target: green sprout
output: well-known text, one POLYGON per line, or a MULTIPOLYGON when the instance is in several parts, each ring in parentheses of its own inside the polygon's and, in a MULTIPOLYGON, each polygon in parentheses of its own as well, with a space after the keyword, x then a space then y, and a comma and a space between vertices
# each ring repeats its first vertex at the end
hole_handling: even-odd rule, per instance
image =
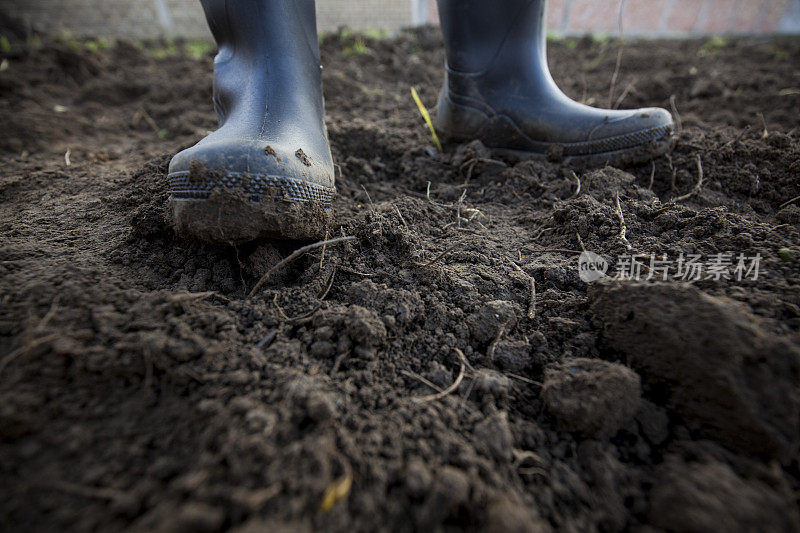
POLYGON ((213 52, 215 48, 213 44, 206 40, 192 40, 184 43, 184 51, 186 55, 195 60, 201 60, 213 52))
POLYGON ((93 52, 97 52, 111 48, 111 44, 108 40, 100 38, 101 39, 88 40, 83 43, 84 48, 88 51, 93 52))
POLYGON ((719 36, 714 36, 703 44, 698 51, 698 55, 701 56, 713 55, 721 49, 727 44, 727 41, 723 38, 719 36))
POLYGON ((344 55, 348 57, 355 55, 367 55, 371 54, 371 50, 367 47, 365 42, 362 37, 356 37, 352 44, 345 47, 343 51, 344 55))
POLYGON ((434 144, 440 152, 443 152, 443 148, 437 135, 428 111, 422 102, 415 88, 411 86, 411 94, 423 118, 430 130, 432 138, 434 144))

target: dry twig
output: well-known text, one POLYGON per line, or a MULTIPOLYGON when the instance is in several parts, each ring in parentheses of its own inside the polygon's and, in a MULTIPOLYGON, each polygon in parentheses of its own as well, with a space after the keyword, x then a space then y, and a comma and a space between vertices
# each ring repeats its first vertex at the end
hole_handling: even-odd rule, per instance
POLYGON ((701 190, 704 178, 704 174, 703 169, 701 156, 697 154, 696 158, 698 174, 698 180, 695 186, 690 192, 675 198, 671 199, 669 203, 672 204, 685 200, 691 197, 696 194, 701 190))
POLYGON ((322 241, 302 247, 296 250, 290 255, 279 262, 267 271, 261 278, 250 292, 247 297, 252 298, 260 287, 266 282, 272 273, 306 253, 310 251, 327 245, 331 245, 349 241, 356 240, 356 236, 346 236, 322 241))
POLYGON ((572 196, 573 198, 578 196, 580 194, 581 190, 581 181, 577 174, 573 171, 572 170, 572 174, 577 183, 577 186, 575 191, 573 195, 572 196))
POLYGON ((621 95, 618 97, 614 105, 614 109, 618 109, 624 100, 631 92, 635 88, 635 84, 638 79, 634 77, 634 80, 627 84, 621 95))
POLYGON ((409 227, 405 220, 398 206, 394 204, 392 204, 393 207, 399 218, 399 219, 405 227, 409 227))
POLYGON ((454 382, 450 386, 438 393, 431 395, 421 397, 413 398, 414 401, 420 403, 426 403, 432 401, 434 401, 446 396, 456 390, 463 379, 466 367, 466 359, 462 351, 457 348, 452 348, 457 354, 460 360, 460 368, 459 373, 454 382))
POLYGON ((623 52, 625 44, 623 33, 623 26, 622 24, 625 0, 620 0, 619 4, 618 21, 618 26, 620 37, 620 44, 617 56, 615 68, 611 80, 608 101, 609 108, 611 108, 613 103, 613 98, 620 70, 623 52))
POLYGON ((487 355, 490 360, 494 360, 494 354, 496 350, 496 345, 502 338, 505 333, 506 329, 507 323, 503 323, 496 334, 495 338, 489 346, 487 350, 487 355))
POLYGON ((676 179, 677 171, 674 165, 673 160, 670 154, 665 154, 666 159, 667 158, 671 172, 671 191, 676 191, 676 179))
POLYGON ((366 196, 370 205, 372 213, 376 213, 376 210, 373 202, 365 186, 362 183, 362 188, 365 193, 366 196))
POLYGON ((411 371, 405 370, 401 370, 400 372, 405 375, 412 378, 417 380, 426 385, 438 393, 442 393, 443 389, 420 375, 411 371))
POLYGON ((416 267, 421 268, 427 267, 432 265, 436 263, 453 250, 465 241, 458 241, 453 244, 433 259, 425 263, 421 263, 415 262, 413 263, 416 267))
POLYGON ((279 304, 277 300, 278 296, 278 293, 276 292, 273 299, 273 303, 276 308, 280 314, 285 320, 290 321, 292 321, 291 320, 279 304))
POLYGON ((800 196, 797 196, 785 202, 779 206, 779 210, 780 210, 794 202, 798 200, 800 200, 800 196))
POLYGON ((334 267, 331 273, 325 290, 319 298, 319 300, 324 300, 327 296, 332 287, 335 276, 337 270, 335 266, 334 267))
MULTIPOLYGON (((531 289, 531 293, 527 315, 529 319, 533 320, 536 315, 536 288, 535 279, 526 272, 517 264, 513 261, 511 261, 512 266, 519 272, 529 278, 530 285, 531 289)), ((520 254, 521 257, 521 251, 520 254)))
POLYGON ((675 120, 675 133, 680 134, 682 130, 682 120, 679 112, 676 105, 676 97, 674 94, 670 96, 670 105, 673 116, 675 120))
POLYGON ((619 198, 619 193, 617 192, 615 196, 616 207, 615 212, 619 220, 620 224, 620 228, 618 237, 626 247, 626 249, 630 250, 633 248, 626 236, 627 230, 624 217, 619 198))
POLYGON ((579 233, 576 233, 576 235, 580 248, 581 246, 582 252, 586 252, 586 248, 585 247, 582 239, 579 233))
MULTIPOLYGON (((326 249, 326 245, 323 245, 321 252, 321 255, 319 265, 319 269, 321 270, 322 268, 325 256, 326 249)), ((329 238, 329 229, 327 226, 324 240, 328 240, 329 238)))
POLYGON ((19 356, 41 345, 54 340, 59 337, 54 334, 41 337, 28 343, 27 344, 16 349, 7 354, 0 362, 0 374, 4 370, 6 366, 19 356))

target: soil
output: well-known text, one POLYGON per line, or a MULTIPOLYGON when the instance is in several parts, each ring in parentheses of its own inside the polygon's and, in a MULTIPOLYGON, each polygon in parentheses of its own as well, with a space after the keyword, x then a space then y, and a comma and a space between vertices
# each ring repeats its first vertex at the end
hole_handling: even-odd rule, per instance
MULTIPOLYGON (((440 530, 536 531, 567 530, 799 531, 800 311, 800 76, 798 39, 626 42, 612 100, 624 107, 671 104, 680 116, 680 130, 672 156, 632 168, 573 172, 557 164, 495 159, 477 142, 436 152, 408 90, 412 84, 432 107, 442 78, 443 51, 439 31, 426 28, 381 40, 345 32, 322 39, 327 122, 339 176, 329 237, 355 236, 273 268, 300 245, 272 240, 222 248, 178 239, 166 221, 166 170, 170 156, 216 127, 211 101, 211 52, 194 59, 184 43, 116 44, 10 36, 0 69, 1 166, 0 175, 0 523, 13 530, 305 531, 440 530), (614 265, 619 255, 742 254, 762 257, 758 278, 581 282, 577 258, 583 247, 614 265), (246 296, 265 274, 267 278, 253 297, 246 296)), ((620 42, 586 39, 553 41, 550 60, 556 80, 574 99, 606 106, 620 42)))

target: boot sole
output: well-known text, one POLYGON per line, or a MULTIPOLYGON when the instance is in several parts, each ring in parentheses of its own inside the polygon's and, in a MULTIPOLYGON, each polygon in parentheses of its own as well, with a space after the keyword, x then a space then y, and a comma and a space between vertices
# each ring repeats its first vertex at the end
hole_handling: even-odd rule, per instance
POLYGON ((563 145, 555 143, 550 144, 550 148, 546 153, 498 148, 489 148, 495 156, 521 160, 529 159, 559 163, 578 169, 584 169, 611 166, 623 167, 643 163, 668 153, 674 147, 674 140, 672 128, 658 128, 660 136, 640 145, 629 147, 622 149, 589 154, 563 155, 563 145))
POLYGON ((195 239, 215 244, 234 245, 260 238, 272 238, 298 240, 311 240, 321 238, 330 224, 332 216, 331 202, 336 192, 335 188, 323 186, 294 178, 275 176, 262 176, 243 173, 229 172, 213 180, 200 181, 190 179, 188 170, 169 174, 171 223, 176 232, 184 238, 195 239))
MULTIPOLYGON (((533 160, 559 163, 576 168, 594 168, 606 166, 626 166, 645 162, 665 154, 671 150, 674 144, 673 128, 670 124, 650 129, 634 132, 617 137, 579 143, 557 143, 537 142, 538 151, 513 149, 492 146, 484 141, 494 156, 517 160, 533 160), (632 141, 638 143, 631 145, 632 141)), ((450 135, 445 131, 439 134, 446 143, 462 143, 477 139, 482 140, 480 135, 468 137, 450 135)))

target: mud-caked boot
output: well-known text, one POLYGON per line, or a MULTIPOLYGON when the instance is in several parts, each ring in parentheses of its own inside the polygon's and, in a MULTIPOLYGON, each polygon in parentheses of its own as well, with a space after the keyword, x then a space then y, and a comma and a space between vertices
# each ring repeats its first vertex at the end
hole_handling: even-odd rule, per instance
POLYGON ((526 158, 548 159, 578 166, 619 165, 644 161, 667 152, 672 144, 673 123, 671 115, 664 109, 609 110, 593 108, 571 100, 556 85, 548 69, 546 55, 545 0, 437 0, 446 50, 446 77, 438 102, 435 125, 445 138, 455 141, 478 139, 497 152, 510 152, 526 158))
POLYGON ((220 244, 237 244, 260 237, 306 240, 323 236, 330 216, 330 204, 335 193, 333 164, 325 128, 319 52, 313 0, 201 0, 207 20, 219 48, 214 63, 213 101, 221 126, 195 145, 175 155, 170 163, 168 175, 174 227, 180 235, 220 244))

